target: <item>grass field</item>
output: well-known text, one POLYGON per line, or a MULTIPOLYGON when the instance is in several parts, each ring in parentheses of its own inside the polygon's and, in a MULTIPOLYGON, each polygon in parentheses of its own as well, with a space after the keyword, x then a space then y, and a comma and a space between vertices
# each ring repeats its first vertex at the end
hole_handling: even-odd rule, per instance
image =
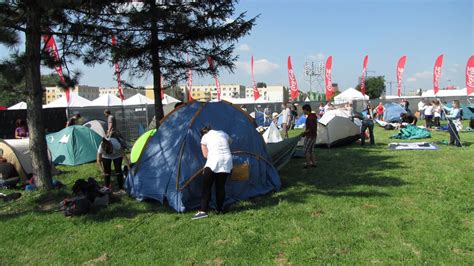
MULTIPOLYGON (((474 265, 474 133, 460 133, 466 147, 462 149, 440 144, 438 151, 392 151, 387 149, 387 144, 392 141, 388 137, 396 132, 376 128, 376 146, 362 148, 356 144, 335 149, 316 149, 318 165, 316 169, 302 169, 303 159, 293 159, 280 173, 283 185, 281 191, 233 205, 225 216, 211 214, 209 218, 195 221, 190 219, 194 212, 179 214, 155 202, 138 202, 125 196, 104 209, 96 210, 86 216, 67 218, 56 210, 57 203, 67 195, 74 180, 100 174, 93 163, 76 167, 60 167, 64 172, 58 179, 68 184, 68 189, 45 194, 38 192, 25 192, 19 200, 9 203, 0 202, 0 265, 47 264, 65 265, 76 264, 124 264, 141 265, 145 264, 166 265, 275 264, 433 264, 474 265)), ((448 140, 449 134, 444 132, 434 132, 430 141, 448 140)))

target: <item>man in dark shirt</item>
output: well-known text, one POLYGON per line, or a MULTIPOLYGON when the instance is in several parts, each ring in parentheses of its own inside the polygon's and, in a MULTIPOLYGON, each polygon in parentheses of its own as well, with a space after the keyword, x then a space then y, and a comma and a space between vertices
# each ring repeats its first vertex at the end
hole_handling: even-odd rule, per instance
POLYGON ((305 137, 304 144, 304 149, 306 161, 306 166, 305 164, 304 168, 315 167, 315 160, 313 150, 316 141, 317 133, 317 118, 316 114, 311 112, 311 107, 309 104, 305 104, 302 108, 305 115, 307 115, 305 126, 305 131, 301 135, 305 137))
POLYGON ((416 116, 415 116, 411 114, 406 113, 402 113, 400 117, 401 118, 401 122, 404 123, 411 124, 416 126, 417 122, 417 120, 416 116))

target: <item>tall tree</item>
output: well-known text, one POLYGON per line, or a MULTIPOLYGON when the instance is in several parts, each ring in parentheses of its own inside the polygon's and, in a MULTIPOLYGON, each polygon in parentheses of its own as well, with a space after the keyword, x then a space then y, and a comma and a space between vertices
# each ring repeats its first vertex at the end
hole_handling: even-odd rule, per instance
MULTIPOLYGON (((372 99, 378 98, 382 95, 385 90, 385 80, 384 76, 376 76, 374 77, 369 77, 365 79, 365 90, 367 95, 372 99)), ((360 84, 356 85, 356 90, 360 90, 360 84)))
MULTIPOLYGON (((155 102, 155 115, 158 121, 164 116, 161 101, 161 75, 167 80, 174 81, 186 78, 185 73, 190 67, 197 75, 214 74, 220 69, 225 69, 232 71, 237 57, 233 54, 235 42, 244 35, 248 34, 255 23, 256 17, 246 20, 244 12, 234 17, 236 0, 167 1, 146 0, 127 4, 118 4, 109 9, 101 10, 96 14, 98 20, 109 25, 110 34, 115 34, 117 39, 117 46, 113 47, 114 53, 114 61, 119 62, 122 69, 128 71, 132 75, 140 77, 151 74, 153 78, 153 83, 155 102), (211 69, 207 63, 208 56, 212 58, 215 68, 211 69)), ((105 39, 92 38, 87 41, 91 48, 84 53, 87 63, 95 64, 110 53, 110 48, 105 39)), ((94 35, 94 31, 89 34, 94 35)))

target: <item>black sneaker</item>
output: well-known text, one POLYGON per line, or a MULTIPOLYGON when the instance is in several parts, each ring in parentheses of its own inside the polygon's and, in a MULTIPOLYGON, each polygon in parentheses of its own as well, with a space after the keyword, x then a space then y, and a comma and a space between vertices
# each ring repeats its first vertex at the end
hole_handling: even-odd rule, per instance
POLYGON ((207 218, 208 216, 208 214, 207 213, 202 211, 198 211, 192 218, 192 220, 200 219, 203 218, 207 218))

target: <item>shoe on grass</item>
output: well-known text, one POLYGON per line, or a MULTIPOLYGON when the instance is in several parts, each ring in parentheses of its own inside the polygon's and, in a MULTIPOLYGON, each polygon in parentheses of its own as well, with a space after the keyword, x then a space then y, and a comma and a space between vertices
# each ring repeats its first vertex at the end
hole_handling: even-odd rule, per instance
POLYGON ((208 214, 207 213, 202 211, 198 211, 192 218, 192 220, 194 220, 208 217, 208 214))

